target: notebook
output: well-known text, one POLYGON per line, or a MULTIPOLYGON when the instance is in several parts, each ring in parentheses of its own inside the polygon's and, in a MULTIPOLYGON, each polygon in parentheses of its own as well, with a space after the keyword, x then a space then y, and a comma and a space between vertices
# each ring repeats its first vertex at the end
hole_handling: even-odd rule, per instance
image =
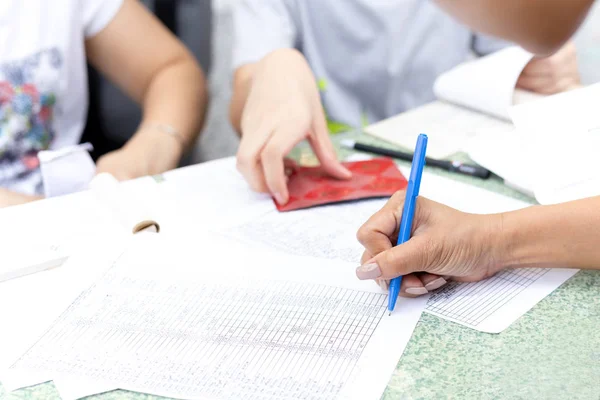
POLYGON ((104 241, 118 241, 130 235, 145 230, 158 232, 160 228, 158 214, 168 208, 157 203, 166 199, 158 192, 158 185, 150 176, 122 184, 109 174, 100 174, 92 181, 90 190, 69 195, 61 196, 0 210, 0 240, 3 244, 0 256, 0 282, 43 271, 60 266, 82 242, 100 239, 104 241))

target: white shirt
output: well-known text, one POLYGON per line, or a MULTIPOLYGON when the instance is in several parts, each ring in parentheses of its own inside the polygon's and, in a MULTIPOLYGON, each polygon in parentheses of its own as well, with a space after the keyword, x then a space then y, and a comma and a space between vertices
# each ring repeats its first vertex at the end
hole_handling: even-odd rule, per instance
POLYGON ((114 17, 124 0, 0 0, 0 187, 29 194, 43 193, 37 152, 46 149, 55 149, 78 143, 85 124, 88 102, 88 88, 84 39, 97 35, 114 17))
POLYGON ((473 34, 469 29, 446 14, 430 0, 242 0, 236 3, 234 11, 235 41, 233 59, 233 68, 258 61, 270 52, 280 48, 296 48, 302 52, 310 65, 320 86, 324 108, 330 120, 356 127, 372 123, 434 100, 433 85, 436 77, 468 59, 473 53, 487 54, 505 47, 508 43, 495 39, 473 34))

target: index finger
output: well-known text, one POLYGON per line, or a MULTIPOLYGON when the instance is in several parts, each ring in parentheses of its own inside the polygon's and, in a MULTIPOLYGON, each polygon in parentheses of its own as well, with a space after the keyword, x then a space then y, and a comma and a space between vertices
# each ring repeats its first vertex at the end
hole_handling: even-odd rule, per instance
POLYGON ((289 199, 285 169, 285 157, 302 138, 302 133, 297 131, 292 123, 287 126, 277 128, 261 152, 261 160, 265 181, 271 193, 275 198, 278 204, 285 205, 289 199))
POLYGON ((367 252, 374 256, 384 251, 391 249, 394 245, 393 241, 398 232, 405 196, 405 191, 399 191, 394 194, 381 210, 376 213, 365 222, 357 232, 357 239, 365 248, 367 252))

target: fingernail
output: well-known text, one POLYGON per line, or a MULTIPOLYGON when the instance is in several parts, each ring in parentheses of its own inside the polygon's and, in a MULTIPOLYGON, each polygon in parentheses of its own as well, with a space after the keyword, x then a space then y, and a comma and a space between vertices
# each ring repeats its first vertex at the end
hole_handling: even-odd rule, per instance
POLYGON ((274 193, 273 195, 276 201, 279 205, 285 205, 286 202, 283 196, 279 193, 274 193))
POLYGON ((361 266, 356 269, 356 274, 359 279, 364 280, 371 279, 375 279, 381 276, 381 271, 379 267, 376 263, 368 263, 370 264, 365 264, 361 266))
POLYGON ((387 280, 379 280, 378 283, 382 290, 387 291, 389 288, 389 284, 387 280))
POLYGON ((440 277, 432 281, 425 285, 425 287, 427 290, 428 291, 432 291, 437 289, 446 284, 448 282, 442 277, 440 277))
POLYGON ((406 291, 407 294, 416 295, 423 295, 428 293, 428 290, 424 287, 410 287, 412 288, 407 288, 406 291))

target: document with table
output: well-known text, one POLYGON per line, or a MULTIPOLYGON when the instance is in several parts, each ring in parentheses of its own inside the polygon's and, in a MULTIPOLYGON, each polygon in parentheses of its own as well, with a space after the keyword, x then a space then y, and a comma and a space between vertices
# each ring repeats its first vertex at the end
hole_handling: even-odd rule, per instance
MULTIPOLYGON (((279 213, 270 198, 252 194, 235 168, 235 160, 231 158, 170 172, 150 189, 119 189, 124 197, 133 190, 132 199, 149 190, 160 200, 157 210, 161 233, 124 234, 119 240, 83 244, 61 267, 0 284, 0 304, 26 304, 18 310, 0 308, 0 318, 17 331, 28 331, 22 336, 0 330, 0 381, 7 390, 53 380, 63 399, 77 398, 118 388, 186 399, 280 398, 379 399, 423 311, 487 332, 501 332, 575 272, 563 270, 505 272, 482 283, 451 284, 428 297, 400 300, 392 317, 386 314, 387 294, 372 282, 359 282, 354 273, 362 251, 354 235, 360 225, 386 202, 383 198, 279 213), (27 292, 31 290, 54 300, 39 306, 27 292), (53 284, 66 289, 55 300, 53 284), (26 322, 20 314, 30 313, 26 322), (226 217, 217 225, 218 215, 226 217)), ((464 211, 483 213, 516 210, 526 204, 425 172, 420 194, 464 211)), ((62 203, 87 198, 88 192, 54 200, 53 206, 63 208, 62 203)))
POLYGON ((238 246, 232 254, 230 240, 201 234, 187 240, 199 240, 211 251, 196 253, 192 241, 172 243, 155 234, 144 234, 134 238, 134 243, 118 257, 104 275, 78 297, 38 341, 2 374, 3 384, 8 388, 27 386, 56 378, 91 381, 109 388, 120 388, 179 398, 280 398, 284 397, 307 398, 316 393, 321 398, 367 399, 380 396, 421 314, 427 298, 400 301, 398 313, 386 315, 387 295, 371 285, 351 278, 352 266, 345 263, 308 258, 297 258, 238 246))

